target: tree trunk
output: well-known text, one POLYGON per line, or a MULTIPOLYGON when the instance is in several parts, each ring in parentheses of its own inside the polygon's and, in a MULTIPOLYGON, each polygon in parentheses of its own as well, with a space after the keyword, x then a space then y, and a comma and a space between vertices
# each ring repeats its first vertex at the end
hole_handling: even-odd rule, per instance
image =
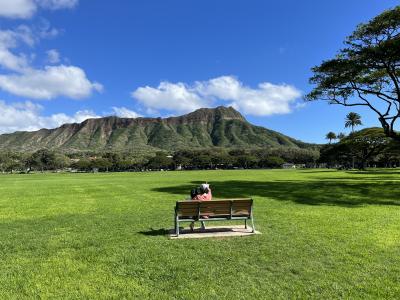
POLYGON ((364 159, 362 159, 361 164, 359 166, 359 170, 365 171, 366 169, 366 160, 364 159))

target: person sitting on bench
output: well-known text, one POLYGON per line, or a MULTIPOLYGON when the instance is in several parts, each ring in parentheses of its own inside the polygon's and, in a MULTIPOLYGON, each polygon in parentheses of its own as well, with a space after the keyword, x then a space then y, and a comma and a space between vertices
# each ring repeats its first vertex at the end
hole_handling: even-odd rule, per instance
MULTIPOLYGON (((212 192, 210 186, 206 182, 195 189, 191 190, 191 200, 203 201, 207 201, 212 200, 212 192)), ((194 229, 194 223, 196 222, 191 222, 190 227, 191 231, 195 230, 194 229)), ((205 225, 203 221, 201 221, 201 229, 203 230, 205 229, 205 225)), ((206 216, 201 216, 204 218, 209 218, 206 216)))

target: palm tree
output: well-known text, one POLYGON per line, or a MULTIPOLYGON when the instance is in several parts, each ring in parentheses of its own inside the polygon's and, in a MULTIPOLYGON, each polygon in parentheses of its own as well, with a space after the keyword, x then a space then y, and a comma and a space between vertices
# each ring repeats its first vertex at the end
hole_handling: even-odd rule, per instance
POLYGON ((345 121, 345 126, 346 128, 351 127, 352 131, 353 133, 354 131, 354 127, 360 125, 362 125, 361 118, 362 117, 358 114, 354 112, 349 112, 351 113, 347 114, 345 121))
MULTIPOLYGON (((354 127, 360 125, 362 125, 361 118, 362 117, 358 114, 354 112, 350 112, 346 117, 345 121, 345 126, 346 128, 351 127, 352 131, 353 134, 354 132, 354 127)), ((352 169, 354 169, 355 165, 355 159, 353 151, 352 152, 352 169)))
POLYGON ((341 132, 337 134, 337 139, 341 140, 345 138, 346 136, 346 134, 342 132, 341 132))
POLYGON ((331 144, 332 140, 338 139, 337 138, 337 137, 335 133, 333 132, 328 132, 326 135, 326 139, 330 140, 329 141, 329 144, 331 144))

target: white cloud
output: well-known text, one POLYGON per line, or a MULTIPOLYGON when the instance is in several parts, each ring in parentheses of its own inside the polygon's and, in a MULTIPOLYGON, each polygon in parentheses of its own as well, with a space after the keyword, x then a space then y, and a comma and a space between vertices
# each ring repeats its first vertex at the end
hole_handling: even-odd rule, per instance
MULTIPOLYGON (((30 59, 35 55, 29 56, 22 54, 15 54, 15 49, 22 44, 32 47, 36 44, 39 38, 29 27, 24 26, 20 26, 15 30, 0 30, 0 67, 10 72, 0 75, 0 89, 15 95, 36 99, 51 99, 62 96, 74 99, 80 99, 90 96, 94 91, 101 92, 102 88, 101 84, 89 81, 85 73, 81 68, 74 66, 59 65, 55 66, 45 66, 42 68, 33 68, 30 59)), ((57 63, 60 59, 60 54, 53 49, 46 52, 50 63, 57 63)), ((42 36, 41 32, 49 32, 49 25, 39 31, 38 35, 42 36)))
POLYGON ((32 17, 33 15, 36 11, 37 7, 35 2, 31 0, 0 0, 0 17, 15 18, 23 18, 23 19, 32 17))
POLYGON ((138 113, 127 108, 123 107, 112 107, 113 115, 123 118, 137 118, 143 116, 138 113))
POLYGON ((60 62, 60 54, 56 49, 52 49, 47 51, 46 50, 47 57, 47 61, 52 64, 55 64, 60 62))
POLYGON ((246 86, 236 78, 232 76, 222 76, 205 81, 198 81, 191 85, 180 82, 176 83, 165 82, 161 82, 157 88, 147 86, 138 88, 132 93, 132 97, 136 99, 146 108, 152 110, 157 110, 162 109, 174 112, 188 112, 201 107, 206 107, 211 105, 217 101, 224 101, 226 102, 245 114, 261 116, 290 113, 296 104, 296 100, 301 96, 301 92, 293 86, 285 84, 278 85, 267 82, 259 83, 256 89, 246 86))
POLYGON ((12 18, 17 19, 27 19, 32 17, 36 12, 39 6, 46 9, 55 10, 61 9, 72 8, 78 4, 79 0, 0 0, 0 17, 12 18))
POLYGON ((0 34, 1 38, 0 40, 3 47, 12 48, 14 48, 21 42, 31 47, 35 45, 36 39, 35 39, 32 31, 28 26, 24 25, 20 25, 14 30, 0 30, 0 34))
POLYGON ((0 30, 0 67, 10 70, 15 71, 21 71, 24 69, 28 68, 29 62, 26 55, 20 54, 15 54, 10 50, 16 48, 20 43, 27 45, 31 47, 35 44, 35 40, 31 31, 27 26, 20 26, 15 30, 0 30))
POLYGON ((276 114, 286 114, 291 112, 293 108, 292 105, 301 96, 301 92, 292 86, 284 84, 278 85, 266 82, 258 84, 257 88, 255 89, 245 86, 234 77, 226 76, 213 79, 207 82, 198 83, 198 88, 201 94, 207 96, 214 97, 221 100, 230 101, 230 105, 246 114, 260 116, 264 116, 276 114))
POLYGON ((54 128, 66 123, 79 123, 89 118, 96 118, 101 117, 89 110, 84 110, 76 112, 74 115, 70 116, 63 113, 54 114, 49 116, 42 116, 43 107, 42 106, 28 101, 19 103, 9 104, 3 101, 0 101, 0 115, 2 116, 0 119, 0 133, 8 133, 18 131, 31 131, 43 128, 54 128))
MULTIPOLYGON (((70 123, 79 123, 91 118, 98 118, 102 117, 96 114, 91 110, 80 110, 75 113, 69 122, 70 123)), ((61 123, 64 124, 65 122, 61 123)))
MULTIPOLYGON (((82 110, 78 111, 72 115, 68 115, 64 113, 58 113, 47 116, 43 115, 44 107, 41 105, 30 102, 30 101, 8 104, 4 101, 0 100, 0 115, 2 116, 0 119, 0 134, 7 133, 11 133, 17 131, 34 131, 43 128, 55 128, 67 123, 80 123, 91 118, 99 118, 103 116, 97 114, 91 110, 82 110)), ((141 115, 125 107, 112 107, 112 114, 119 117, 132 118, 141 117, 141 115)), ((111 114, 103 114, 107 116, 111 114)))
POLYGON ((39 37, 37 38, 46 39, 50 39, 55 37, 59 35, 61 31, 51 26, 50 22, 45 19, 41 19, 39 23, 36 25, 35 30, 35 34, 39 37))
POLYGON ((87 97, 91 95, 93 91, 102 91, 102 85, 98 83, 93 83, 88 80, 84 71, 78 67, 70 66, 60 65, 58 66, 47 66, 42 70, 38 70, 34 69, 25 71, 22 74, 0 75, 0 88, 15 95, 38 99, 52 99, 61 96, 63 96, 74 99, 79 99, 87 97))
POLYGON ((147 108, 158 110, 159 109, 163 109, 171 111, 184 112, 188 112, 207 105, 209 103, 188 86, 183 83, 177 83, 161 82, 157 88, 147 86, 145 87, 140 87, 132 93, 132 96, 147 108))
MULTIPOLYGON (((13 30, 9 29, 4 30, 0 30, 0 89, 15 95, 36 99, 52 99, 61 96, 76 99, 86 98, 96 91, 100 92, 103 88, 101 84, 89 81, 84 70, 76 66, 56 65, 46 65, 39 68, 34 67, 33 62, 37 56, 36 53, 22 53, 17 50, 22 46, 33 48, 41 39, 50 38, 58 35, 59 31, 51 27, 48 21, 42 19, 38 26, 31 28, 22 24, 13 30)), ((77 5, 80 0, 0 0, 0 17, 21 18, 29 18, 35 13, 38 7, 55 10, 58 9, 71 8, 77 5)), ((48 64, 58 64, 60 61, 60 54, 56 49, 46 51, 48 64)))
POLYGON ((36 0, 36 1, 41 7, 53 10, 63 9, 68 8, 72 8, 76 6, 78 4, 79 0, 36 0))

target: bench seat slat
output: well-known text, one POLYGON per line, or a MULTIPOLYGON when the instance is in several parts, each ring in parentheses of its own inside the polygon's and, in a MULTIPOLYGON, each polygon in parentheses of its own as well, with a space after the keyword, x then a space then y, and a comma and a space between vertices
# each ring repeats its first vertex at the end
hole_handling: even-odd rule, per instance
POLYGON ((203 218, 199 219, 199 221, 226 221, 231 219, 223 218, 222 217, 220 218, 205 219, 203 218))
POLYGON ((184 209, 182 210, 177 210, 177 213, 180 214, 197 214, 198 210, 196 209, 184 209))
POLYGON ((250 215, 251 211, 252 210, 233 210, 232 213, 232 215, 241 214, 246 214, 250 215))

